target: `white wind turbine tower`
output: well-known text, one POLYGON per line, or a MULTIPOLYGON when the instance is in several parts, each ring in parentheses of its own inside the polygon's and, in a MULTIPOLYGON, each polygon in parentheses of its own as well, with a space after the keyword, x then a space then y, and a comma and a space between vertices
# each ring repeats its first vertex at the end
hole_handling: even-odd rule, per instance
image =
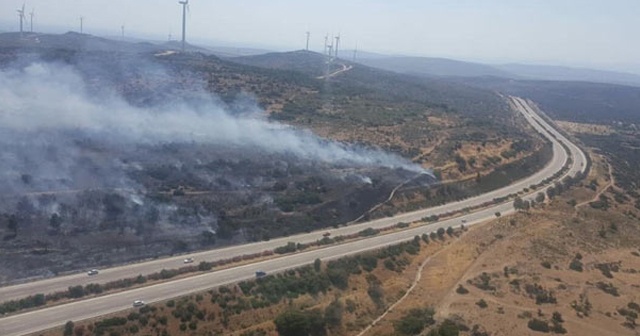
POLYGON ((310 33, 308 30, 306 33, 306 51, 310 50, 309 49, 309 45, 310 33))
POLYGON ((179 4, 181 4, 183 8, 182 19, 182 52, 186 51, 185 50, 186 30, 186 13, 188 6, 188 0, 182 0, 184 1, 179 1, 179 4))
POLYGON ((25 17, 25 5, 23 2, 22 8, 17 10, 20 22, 20 34, 22 37, 23 31, 23 24, 25 17))
POLYGON ((353 52, 353 62, 355 62, 357 57, 358 47, 358 43, 356 42, 355 48, 353 52))
POLYGON ((33 20, 35 13, 34 14, 35 10, 36 9, 31 9, 33 10, 29 13, 30 17, 30 32, 33 32, 33 20))
POLYGON ((81 16, 79 19, 80 21, 80 32, 82 35, 83 31, 83 23, 84 17, 81 16))
POLYGON ((340 41, 340 33, 339 35, 335 37, 335 42, 336 40, 335 47, 335 58, 338 58, 339 45, 340 41))
POLYGON ((324 53, 326 56, 328 49, 328 34, 325 35, 324 48, 324 53))

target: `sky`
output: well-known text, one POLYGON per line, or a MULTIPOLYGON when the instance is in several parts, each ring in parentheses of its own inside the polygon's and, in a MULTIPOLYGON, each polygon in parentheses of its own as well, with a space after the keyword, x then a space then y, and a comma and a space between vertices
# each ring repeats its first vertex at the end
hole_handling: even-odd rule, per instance
MULTIPOLYGON (((490 63, 509 63, 513 62, 587 67, 640 73, 640 44, 637 35, 640 31, 640 1, 633 0, 353 0, 191 0, 187 26, 187 41, 256 47, 277 50, 304 49, 307 31, 311 32, 310 49, 319 51, 323 49, 325 35, 341 35, 341 49, 352 49, 357 45, 359 50, 390 54, 449 58, 490 63)), ((122 24, 128 37, 167 39, 170 33, 177 40, 181 31, 181 6, 174 0, 0 0, 0 30, 18 31, 17 9, 26 3, 26 13, 35 10, 34 30, 44 32, 64 32, 79 29, 80 17, 84 17, 84 33, 120 36, 122 24)))

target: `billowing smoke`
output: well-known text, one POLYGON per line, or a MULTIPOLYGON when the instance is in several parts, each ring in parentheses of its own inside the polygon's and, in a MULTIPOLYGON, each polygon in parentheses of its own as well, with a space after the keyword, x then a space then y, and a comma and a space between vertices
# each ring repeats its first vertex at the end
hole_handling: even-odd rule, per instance
MULTIPOLYGON (((82 157, 75 146, 64 146, 64 142, 78 141, 73 135, 79 135, 83 138, 124 146, 131 144, 186 143, 206 143, 235 148, 249 148, 266 152, 294 156, 302 159, 346 166, 372 166, 403 169, 419 173, 428 173, 419 166, 397 156, 378 150, 359 147, 322 139, 309 132, 265 120, 264 115, 255 104, 243 104, 243 113, 231 113, 205 93, 197 94, 198 99, 150 107, 134 107, 109 89, 100 90, 100 94, 89 92, 83 77, 71 67, 58 64, 34 63, 19 69, 5 70, 0 73, 0 141, 3 147, 0 165, 4 175, 15 175, 25 171, 32 171, 41 176, 52 174, 51 180, 78 179, 84 176, 60 176, 61 172, 73 171, 73 167, 82 157), (31 157, 24 158, 25 152, 31 152, 31 157)), ((113 168, 119 164, 100 157, 94 161, 96 170, 113 168)))

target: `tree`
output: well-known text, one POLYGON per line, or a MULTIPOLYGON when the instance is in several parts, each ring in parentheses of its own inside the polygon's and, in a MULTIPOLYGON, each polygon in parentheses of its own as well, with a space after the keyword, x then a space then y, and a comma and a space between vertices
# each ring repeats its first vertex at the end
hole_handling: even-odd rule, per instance
POLYGON ((544 202, 545 198, 546 198, 544 193, 540 192, 536 195, 535 201, 537 202, 535 203, 540 203, 544 202))
POLYGON ((315 258, 314 265, 314 269, 317 273, 318 272, 321 270, 321 261, 318 257, 316 260, 315 258))
POLYGON ((71 321, 66 322, 66 323, 64 327, 63 335, 66 336, 71 336, 73 335, 74 323, 71 321))
POLYGON ((529 210, 531 206, 529 201, 527 200, 528 201, 523 201, 523 205, 522 208, 525 212, 529 211, 529 210))
POLYGON ((455 322, 452 321, 448 319, 441 323, 437 328, 436 328, 431 331, 426 335, 431 336, 458 336, 459 334, 459 329, 455 322))
POLYGON ((454 232, 453 228, 450 226, 446 229, 446 233, 450 236, 452 236, 454 232))
POLYGON ((423 233, 421 237, 425 244, 428 244, 429 242, 429 235, 425 233, 423 233))
POLYGON ((443 228, 438 228, 437 230, 437 234, 440 238, 444 238, 443 237, 445 233, 445 229, 443 228))
POLYGON ((551 330, 547 322, 545 321, 534 318, 528 322, 528 327, 532 330, 547 333, 551 330))
POLYGON ((49 224, 53 229, 58 230, 60 226, 62 223, 62 218, 56 213, 55 213, 51 215, 49 222, 49 224))
POLYGON ((556 191, 554 187, 549 187, 546 192, 547 194, 547 196, 550 200, 554 198, 556 194, 556 191))
POLYGON ((513 205, 514 209, 519 210, 523 209, 523 200, 519 197, 520 196, 516 197, 513 203, 513 205))
POLYGON ((276 329, 281 336, 287 336, 308 335, 308 323, 305 316, 301 311, 297 310, 290 310, 284 312, 277 316, 274 322, 276 329))
POLYGON ((564 321, 561 314, 560 313, 556 311, 557 312, 553 312, 552 317, 553 322, 559 323, 563 323, 564 321))
POLYGON ((329 327, 337 327, 341 325, 342 321, 343 313, 344 309, 343 305, 340 300, 336 299, 332 302, 326 307, 324 315, 325 315, 325 320, 329 327))
POLYGON ((277 316, 274 322, 276 329, 281 336, 304 336, 309 335, 316 336, 325 335, 325 322, 321 312, 316 310, 305 312, 296 309, 292 309, 284 312, 277 316))
POLYGON ((426 327, 434 324, 435 320, 433 319, 434 311, 431 309, 423 309, 413 308, 404 316, 399 320, 394 322, 394 328, 396 332, 401 335, 416 335, 420 333, 426 327))

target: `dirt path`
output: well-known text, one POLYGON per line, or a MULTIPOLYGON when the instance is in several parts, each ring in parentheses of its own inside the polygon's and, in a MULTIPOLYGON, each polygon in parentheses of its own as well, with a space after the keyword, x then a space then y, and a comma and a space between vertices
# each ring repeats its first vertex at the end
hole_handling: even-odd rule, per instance
POLYGON ((575 207, 576 210, 581 207, 587 205, 592 202, 598 201, 601 195, 605 193, 609 188, 614 187, 616 186, 614 176, 613 177, 612 165, 607 162, 609 179, 609 183, 604 187, 590 200, 585 201, 578 204, 575 207))
POLYGON ((341 73, 351 70, 353 67, 353 66, 345 64, 342 64, 342 69, 340 69, 329 74, 317 77, 315 78, 320 79, 324 79, 333 77, 341 73))
POLYGON ((405 294, 394 303, 390 306, 379 316, 356 336, 361 336, 366 334, 369 330, 388 315, 393 309, 404 301, 412 292, 416 287, 420 281, 422 277, 422 273, 424 268, 431 259, 448 250, 454 244, 449 244, 448 246, 444 247, 439 251, 433 254, 426 257, 424 261, 420 264, 418 268, 414 279, 411 285, 407 290, 405 294))

